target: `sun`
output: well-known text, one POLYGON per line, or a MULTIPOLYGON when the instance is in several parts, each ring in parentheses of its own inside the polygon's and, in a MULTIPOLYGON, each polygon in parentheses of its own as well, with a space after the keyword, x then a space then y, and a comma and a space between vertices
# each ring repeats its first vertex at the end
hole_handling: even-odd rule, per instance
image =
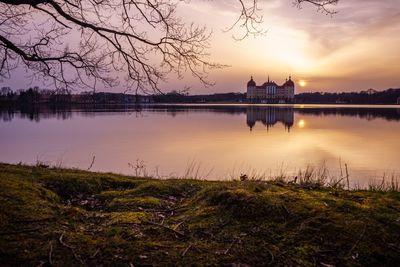
POLYGON ((307 84, 308 83, 304 80, 300 80, 298 83, 301 87, 305 87, 307 84))
POLYGON ((305 122, 302 118, 301 120, 299 120, 298 124, 299 128, 304 128, 306 123, 305 122))

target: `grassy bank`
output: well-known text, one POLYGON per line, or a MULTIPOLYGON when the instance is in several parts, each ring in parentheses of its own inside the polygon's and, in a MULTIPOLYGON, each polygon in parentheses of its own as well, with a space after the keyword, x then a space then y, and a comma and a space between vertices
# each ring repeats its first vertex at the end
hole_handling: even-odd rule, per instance
POLYGON ((158 180, 73 170, 0 164, 0 265, 11 266, 74 266, 79 265, 102 266, 175 266, 200 265, 253 266, 257 265, 290 266, 393 266, 400 264, 400 192, 349 191, 316 186, 312 187, 278 182, 245 181, 215 182, 192 180, 158 180))

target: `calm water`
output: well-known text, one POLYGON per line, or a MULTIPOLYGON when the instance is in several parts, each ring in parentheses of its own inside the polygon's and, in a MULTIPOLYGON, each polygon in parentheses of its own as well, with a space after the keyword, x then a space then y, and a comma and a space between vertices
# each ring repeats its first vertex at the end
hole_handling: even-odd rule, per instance
POLYGON ((240 173, 274 175, 284 172, 288 174, 293 174, 308 164, 319 166, 325 164, 333 175, 340 173, 340 162, 348 165, 350 177, 354 183, 366 184, 371 179, 382 177, 383 174, 400 173, 400 108, 395 106, 390 107, 368 106, 318 106, 306 105, 302 106, 190 105, 155 105, 144 107, 125 107, 87 110, 77 109, 57 111, 51 110, 1 111, 0 130, 0 161, 11 163, 22 162, 32 164, 39 160, 48 164, 87 169, 96 156, 91 170, 133 174, 140 172, 162 176, 183 176, 188 174, 208 179, 221 179, 238 178, 240 173))

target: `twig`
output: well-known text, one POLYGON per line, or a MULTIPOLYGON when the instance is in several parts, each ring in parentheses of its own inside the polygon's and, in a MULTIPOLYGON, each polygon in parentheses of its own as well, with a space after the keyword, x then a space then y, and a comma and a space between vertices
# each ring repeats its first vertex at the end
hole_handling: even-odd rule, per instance
POLYGON ((65 243, 62 239, 64 235, 64 232, 59 238, 59 242, 64 246, 70 249, 74 249, 75 248, 65 243))
POLYGON ((267 248, 266 249, 269 253, 271 257, 271 260, 269 264, 272 264, 274 260, 274 256, 272 252, 272 251, 267 248))
POLYGON ((90 258, 92 259, 95 258, 100 251, 100 248, 98 248, 95 252, 90 258))
POLYGON ((179 210, 184 211, 189 209, 186 207, 175 207, 177 208, 169 209, 157 209, 147 208, 143 208, 144 211, 149 212, 158 212, 169 213, 173 213, 175 211, 179 210))
POLYGON ((396 245, 389 243, 388 242, 388 247, 400 253, 400 247, 399 249, 396 245))
POLYGON ((224 253, 225 255, 229 253, 229 252, 237 241, 238 241, 238 238, 235 238, 231 243, 229 247, 226 249, 224 253))
POLYGON ((343 173, 342 166, 341 158, 339 156, 339 163, 340 167, 341 177, 343 177, 343 173))
POLYGON ((181 222, 180 222, 176 225, 175 226, 173 229, 176 230, 180 227, 179 226, 183 224, 185 222, 183 221, 181 222))
POLYGON ((48 256, 49 264, 52 265, 53 265, 52 257, 53 247, 52 242, 50 242, 50 247, 48 256))
POLYGON ((345 164, 346 177, 347 181, 348 191, 349 189, 349 176, 347 164, 345 164))
POLYGON ((93 165, 95 160, 95 156, 93 156, 91 163, 87 170, 90 170, 91 169, 93 165))
POLYGON ((336 186, 337 186, 343 181, 344 177, 340 179, 339 180, 331 186, 334 188, 336 188, 336 186))
POLYGON ((156 223, 149 221, 142 221, 145 223, 161 227, 171 231, 180 236, 183 237, 185 236, 184 233, 178 231, 174 229, 164 225, 156 223))
POLYGON ((190 245, 182 252, 181 256, 184 257, 188 251, 192 246, 192 244, 188 244, 190 245))
POLYGON ((349 256, 356 247, 359 243, 363 237, 366 231, 366 226, 368 225, 364 224, 364 227, 360 236, 354 244, 348 253, 349 256))
POLYGON ((75 248, 67 244, 62 240, 64 233, 60 236, 59 240, 62 245, 70 249, 75 259, 83 265, 85 265, 81 258, 75 253, 74 249, 75 248))

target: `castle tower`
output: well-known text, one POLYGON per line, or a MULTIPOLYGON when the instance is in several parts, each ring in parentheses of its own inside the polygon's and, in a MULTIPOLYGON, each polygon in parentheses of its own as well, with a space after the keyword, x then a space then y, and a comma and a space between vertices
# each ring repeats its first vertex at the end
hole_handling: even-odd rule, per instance
POLYGON ((253 79, 253 77, 252 75, 250 81, 248 81, 247 86, 247 99, 254 99, 255 97, 256 84, 253 79))

